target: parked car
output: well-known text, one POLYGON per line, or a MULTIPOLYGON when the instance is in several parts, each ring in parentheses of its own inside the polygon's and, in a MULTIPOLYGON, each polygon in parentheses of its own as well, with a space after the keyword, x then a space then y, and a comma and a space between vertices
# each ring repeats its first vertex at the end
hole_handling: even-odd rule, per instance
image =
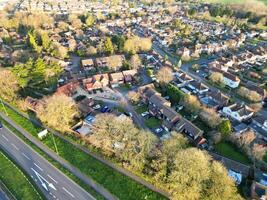
POLYGON ((0 121, 0 129, 4 128, 3 127, 3 125, 0 121))
POLYGON ((155 131, 156 133, 160 133, 163 132, 163 128, 159 127, 160 128, 156 128, 155 131))
POLYGON ((98 104, 92 107, 94 108, 92 109, 97 110, 101 108, 102 107, 98 104))
POLYGON ((103 106, 105 107, 102 107, 101 112, 104 113, 111 111, 109 110, 111 109, 107 106, 103 106))
POLYGON ((150 112, 146 111, 140 114, 142 115, 140 116, 144 117, 150 114, 148 113, 150 112))

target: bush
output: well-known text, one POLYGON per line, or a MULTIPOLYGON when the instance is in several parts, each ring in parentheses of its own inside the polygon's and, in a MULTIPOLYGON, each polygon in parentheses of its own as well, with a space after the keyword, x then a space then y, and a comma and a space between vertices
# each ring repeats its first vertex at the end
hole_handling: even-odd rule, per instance
POLYGON ((231 122, 228 120, 224 120, 219 124, 218 131, 223 134, 224 137, 229 136, 232 130, 231 122))

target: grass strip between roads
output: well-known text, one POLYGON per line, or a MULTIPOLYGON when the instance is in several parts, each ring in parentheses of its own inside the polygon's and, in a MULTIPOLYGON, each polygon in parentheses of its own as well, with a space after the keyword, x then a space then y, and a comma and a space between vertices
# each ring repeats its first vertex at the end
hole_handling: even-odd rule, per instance
POLYGON ((0 150, 0 179, 15 198, 18 199, 25 200, 23 199, 32 200, 41 200, 46 198, 42 195, 42 193, 31 179, 27 177, 25 173, 9 158, 0 150))
MULTIPOLYGON (((159 194, 149 189, 143 185, 122 174, 118 172, 84 152, 76 148, 76 147, 60 138, 55 136, 56 143, 59 151, 59 155, 86 175, 90 177, 101 185, 114 195, 119 199, 132 200, 141 199, 154 200, 167 199, 159 194)), ((7 111, 11 119, 35 137, 37 137, 37 135, 42 129, 34 124, 33 125, 30 121, 13 110, 7 107, 7 111)), ((55 151, 52 139, 48 137, 43 141, 51 150, 55 151)), ((2 111, 3 113, 3 108, 0 108, 2 111)))

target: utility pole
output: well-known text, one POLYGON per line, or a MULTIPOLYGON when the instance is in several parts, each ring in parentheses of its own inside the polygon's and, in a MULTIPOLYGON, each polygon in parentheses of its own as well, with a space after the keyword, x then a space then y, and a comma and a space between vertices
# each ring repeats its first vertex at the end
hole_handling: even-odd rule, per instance
POLYGON ((7 116, 8 116, 8 114, 5 106, 1 97, 0 96, 0 100, 4 110, 7 116))
POLYGON ((57 155, 59 155, 58 149, 56 143, 53 133, 51 133, 52 137, 52 138, 54 145, 57 155))

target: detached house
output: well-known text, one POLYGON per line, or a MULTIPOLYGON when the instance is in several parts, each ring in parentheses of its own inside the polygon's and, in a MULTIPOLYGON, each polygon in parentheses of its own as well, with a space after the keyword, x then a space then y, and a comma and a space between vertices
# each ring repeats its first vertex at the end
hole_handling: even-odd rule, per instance
POLYGON ((62 86, 58 88, 57 87, 56 93, 59 94, 63 94, 67 96, 73 96, 71 95, 75 94, 76 91, 79 86, 79 83, 75 81, 68 83, 67 84, 62 86))
POLYGON ((83 80, 83 84, 84 88, 88 91, 95 89, 98 89, 108 86, 109 82, 108 74, 101 74, 97 75, 94 75, 94 76, 83 80))
POLYGON ((209 88, 207 86, 200 82, 195 80, 194 80, 190 82, 189 81, 188 87, 192 89, 194 93, 199 94, 203 94, 207 92, 208 92, 209 88))
POLYGON ((134 81, 135 81, 135 77, 137 74, 137 70, 133 70, 135 69, 131 70, 127 70, 122 72, 122 73, 124 77, 125 83, 130 83, 134 81))
POLYGON ((201 103, 208 107, 216 109, 221 109, 225 106, 227 106, 230 100, 229 97, 228 97, 220 92, 219 90, 215 90, 217 91, 212 91, 208 92, 206 96, 200 99, 201 103))
POLYGON ((240 83, 240 79, 236 76, 227 72, 224 71, 216 67, 212 67, 211 66, 210 71, 214 72, 218 72, 222 74, 223 76, 223 80, 224 84, 232 88, 236 88, 238 87, 240 83))
POLYGON ((245 105, 235 103, 229 106, 223 108, 222 113, 228 117, 229 117, 240 122, 251 118, 252 117, 254 113, 252 109, 245 105))
POLYGON ((192 123, 186 119, 184 118, 183 118, 176 124, 174 129, 178 132, 182 132, 189 136, 190 136, 191 139, 195 140, 199 137, 203 135, 203 131, 196 126, 192 123))
POLYGON ((95 70, 94 63, 92 59, 86 59, 81 61, 81 65, 84 70, 89 71, 95 70))
POLYGON ((118 73, 113 73, 109 74, 109 78, 111 87, 118 87, 119 85, 124 83, 124 77, 122 72, 116 72, 118 73))

